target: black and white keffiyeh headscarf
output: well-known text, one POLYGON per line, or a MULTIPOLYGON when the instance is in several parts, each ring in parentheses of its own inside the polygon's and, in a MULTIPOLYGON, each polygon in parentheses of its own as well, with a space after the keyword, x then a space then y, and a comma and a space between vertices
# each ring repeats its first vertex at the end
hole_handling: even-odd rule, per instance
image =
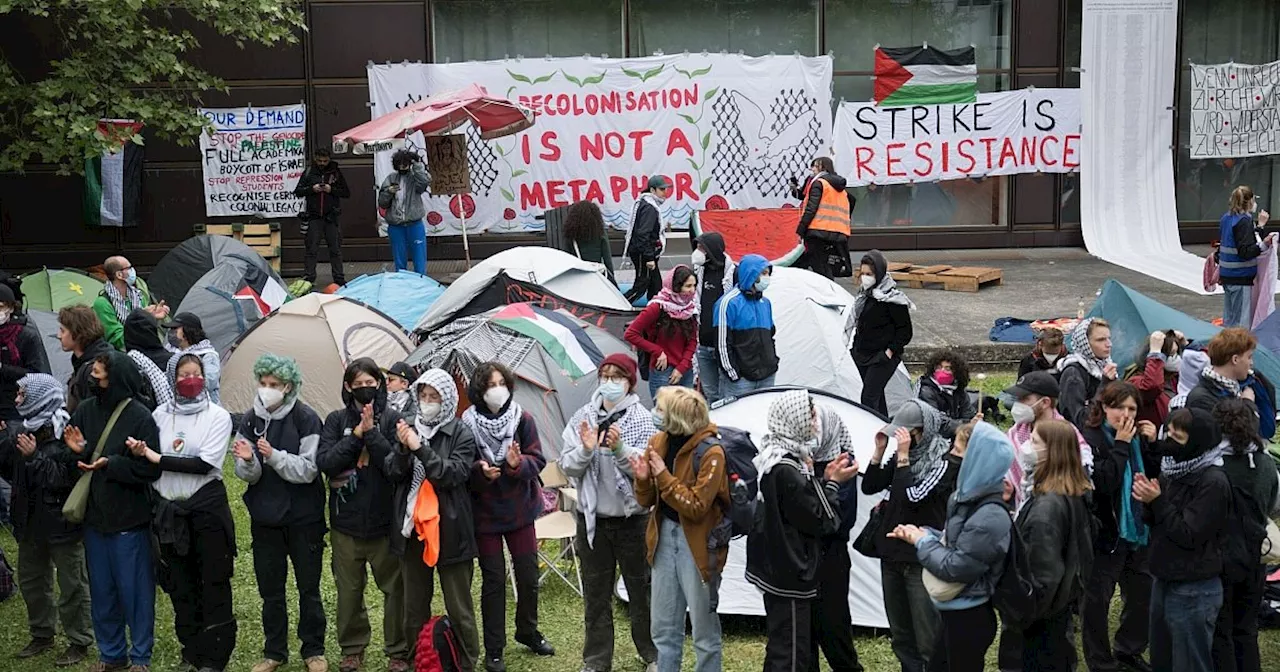
POLYGON ((1071 354, 1059 360, 1057 370, 1060 372, 1073 363, 1079 363, 1093 378, 1101 380, 1104 376, 1104 369, 1113 362, 1110 357, 1104 358, 1096 357, 1089 342, 1089 330, 1095 318, 1089 318, 1079 322, 1070 334, 1068 346, 1071 354))
MULTIPOLYGON (((441 396, 441 405, 439 413, 431 419, 423 418, 421 414, 421 405, 417 406, 418 412, 414 415, 413 426, 420 436, 421 444, 419 450, 430 449, 430 442, 439 429, 455 419, 459 401, 457 389, 453 378, 445 370, 434 368, 426 371, 415 381, 408 392, 415 398, 420 394, 423 387, 431 387, 441 396)), ((400 532, 403 537, 409 538, 414 529, 414 514, 419 492, 426 477, 425 468, 421 460, 412 459, 413 469, 410 491, 407 498, 405 515, 400 532)))
POLYGON ((23 428, 30 432, 35 432, 46 426, 52 425, 55 438, 60 438, 71 417, 65 409, 65 393, 63 384, 51 375, 40 373, 30 373, 19 379, 18 384, 23 393, 23 400, 16 410, 23 419, 23 428))
MULTIPOLYGON (((582 449, 582 443, 579 429, 584 422, 593 429, 611 421, 611 426, 618 428, 623 445, 633 450, 644 450, 652 436, 657 432, 649 412, 641 403, 639 397, 634 392, 624 397, 609 411, 604 408, 603 398, 598 389, 593 394, 590 402, 581 408, 571 417, 562 433, 563 450, 582 449)), ((613 483, 601 484, 601 461, 614 459, 613 455, 597 448, 591 455, 591 462, 580 479, 574 479, 578 494, 578 504, 585 521, 588 543, 593 546, 600 487, 613 487, 626 498, 634 498, 633 483, 621 469, 613 469, 613 483)))
POLYGON ((476 406, 471 406, 464 413, 461 420, 473 433, 483 456, 492 466, 500 463, 512 442, 523 412, 522 408, 513 398, 508 401, 506 410, 495 417, 480 413, 476 406))
POLYGON ((811 441, 814 437, 812 413, 813 405, 808 392, 803 390, 793 390, 784 393, 771 404, 768 411, 768 433, 764 436, 760 450, 753 462, 761 478, 783 460, 790 459, 799 464, 802 473, 811 474, 808 462, 813 458, 811 441))

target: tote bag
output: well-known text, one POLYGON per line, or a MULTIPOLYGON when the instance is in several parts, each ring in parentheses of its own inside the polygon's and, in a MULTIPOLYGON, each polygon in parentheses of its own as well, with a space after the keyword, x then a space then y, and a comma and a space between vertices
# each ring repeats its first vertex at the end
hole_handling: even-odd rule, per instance
MULTIPOLYGON (((86 472, 81 474, 63 506, 62 514, 68 522, 76 524, 82 523, 87 509, 92 472, 86 472)), ((100 435, 94 450, 90 463, 96 462, 102 455, 107 439, 123 411, 130 403, 132 399, 124 399, 117 405, 100 435)))

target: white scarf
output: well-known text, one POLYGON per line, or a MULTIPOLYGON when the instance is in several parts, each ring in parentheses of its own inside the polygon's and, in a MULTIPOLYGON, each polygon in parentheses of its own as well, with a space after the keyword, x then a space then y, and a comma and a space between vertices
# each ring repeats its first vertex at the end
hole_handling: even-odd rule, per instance
MULTIPOLYGON (((625 236, 623 250, 625 255, 629 249, 632 235, 641 202, 649 202, 655 209, 660 211, 660 207, 662 203, 654 194, 646 192, 640 196, 633 205, 633 209, 629 221, 625 236)), ((666 237, 664 228, 659 220, 658 232, 660 245, 665 250, 666 237)))
MULTIPOLYGON (((420 395, 422 387, 430 386, 441 396, 441 406, 437 415, 429 421, 423 418, 420 410, 414 417, 414 426, 419 435, 420 441, 419 450, 431 450, 430 441, 442 427, 455 419, 458 403, 458 393, 452 377, 440 368, 426 370, 412 386, 413 396, 420 395)), ((411 486, 407 497, 405 514, 400 532, 403 537, 409 538, 414 530, 414 515, 418 496, 422 485, 426 480, 425 468, 419 459, 412 457, 412 475, 411 486)))
POLYGON ((511 398, 505 411, 496 417, 489 417, 480 413, 475 406, 468 408, 460 419, 472 430, 482 454, 492 467, 500 464, 513 440, 519 423, 523 415, 523 408, 511 398))
MULTIPOLYGON (((577 411, 569 421, 561 437, 564 450, 583 448, 578 428, 585 422, 592 429, 598 428, 604 421, 613 418, 613 425, 619 428, 622 444, 641 451, 656 431, 648 412, 641 404, 638 395, 629 394, 617 403, 612 410, 606 411, 603 406, 603 399, 597 388, 588 404, 577 411)), ((593 546, 596 522, 601 471, 600 461, 611 457, 602 455, 599 447, 591 454, 591 462, 580 479, 575 479, 579 499, 578 504, 584 518, 589 546, 593 546)), ((634 498, 633 484, 620 469, 615 468, 612 486, 626 498, 634 498)))

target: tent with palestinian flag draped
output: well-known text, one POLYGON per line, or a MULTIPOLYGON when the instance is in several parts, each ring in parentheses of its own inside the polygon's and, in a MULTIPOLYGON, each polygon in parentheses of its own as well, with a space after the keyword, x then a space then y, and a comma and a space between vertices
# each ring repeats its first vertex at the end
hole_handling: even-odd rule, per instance
POLYGON ((949 51, 924 46, 894 48, 876 46, 874 65, 874 100, 877 105, 888 107, 975 103, 977 94, 977 72, 975 50, 973 46, 949 51))
POLYGON ((84 205, 86 223, 93 226, 114 227, 133 227, 139 224, 143 170, 143 148, 138 136, 142 127, 142 123, 129 120, 103 119, 98 122, 97 133, 104 138, 113 149, 99 156, 86 159, 84 181, 85 186, 84 205))

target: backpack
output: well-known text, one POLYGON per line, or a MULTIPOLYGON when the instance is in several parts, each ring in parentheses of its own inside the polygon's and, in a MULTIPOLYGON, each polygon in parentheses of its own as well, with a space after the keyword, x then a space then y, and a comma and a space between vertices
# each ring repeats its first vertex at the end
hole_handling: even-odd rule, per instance
POLYGON ((17 589, 14 570, 7 560, 2 549, 0 549, 0 602, 5 601, 15 593, 17 589))
POLYGON ((1041 588, 1034 579, 1025 542, 1011 515, 1010 546, 1006 554, 1004 570, 991 598, 992 605, 999 611, 1003 622, 1027 623, 1035 619, 1037 608, 1037 596, 1041 593, 1041 588))
POLYGON ((1231 496, 1227 517, 1220 537, 1223 541, 1222 551, 1224 575, 1233 582, 1249 581, 1261 562, 1261 555, 1267 536, 1266 519, 1258 520, 1254 513, 1260 509, 1256 499, 1249 490, 1233 483, 1231 487, 1231 496))
POLYGON ((459 646, 450 619, 446 616, 433 616, 423 626, 418 636, 415 659, 415 672, 458 672, 462 669, 459 660, 459 646))
POLYGON ((696 446, 693 458, 693 467, 695 475, 699 472, 701 459, 710 448, 719 445, 723 448, 726 458, 726 466, 730 483, 730 505, 721 521, 710 533, 708 539, 709 548, 716 549, 726 547, 731 539, 749 534, 753 525, 758 489, 758 472, 753 461, 758 452, 748 432, 733 427, 719 426, 717 435, 704 439, 696 446))

